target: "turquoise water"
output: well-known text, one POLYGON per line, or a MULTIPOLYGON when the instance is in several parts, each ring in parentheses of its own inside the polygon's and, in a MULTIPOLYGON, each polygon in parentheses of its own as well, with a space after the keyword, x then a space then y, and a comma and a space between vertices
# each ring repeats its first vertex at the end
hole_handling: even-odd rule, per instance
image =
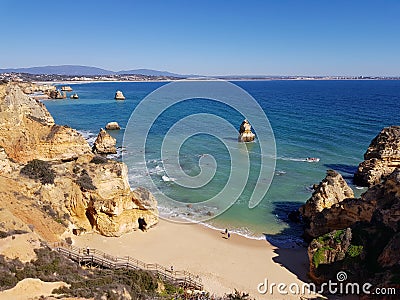
MULTIPOLYGON (((248 198, 251 193, 259 168, 260 156, 258 142, 245 146, 250 153, 251 165, 250 178, 244 192, 235 204, 222 214, 207 222, 208 225, 220 228, 228 228, 253 238, 264 238, 263 233, 268 234, 270 240, 281 241, 299 235, 300 229, 286 219, 288 212, 296 208, 310 197, 312 184, 317 183, 323 178, 327 169, 338 170, 350 184, 351 177, 373 137, 385 126, 400 124, 400 81, 240 81, 235 83, 256 99, 268 117, 275 135, 276 147, 276 166, 275 175, 267 194, 255 209, 248 209, 248 198), (319 163, 307 163, 305 157, 320 157, 319 163)), ((165 181, 164 163, 161 159, 160 150, 164 135, 173 124, 184 117, 196 113, 211 113, 221 116, 238 128, 244 116, 232 109, 214 101, 203 99, 192 99, 172 107, 163 113, 151 129, 146 145, 145 153, 148 170, 160 191, 185 203, 195 203, 217 194, 226 183, 231 166, 223 141, 237 138, 224 135, 222 141, 205 134, 199 134, 186 141, 180 150, 179 163, 185 173, 195 177, 200 171, 198 159, 206 154, 212 155, 217 163, 216 173, 212 181, 201 189, 187 189, 179 187, 174 181, 165 181)), ((66 124, 81 131, 88 140, 92 143, 100 127, 111 121, 118 121, 123 130, 109 133, 117 138, 117 145, 121 147, 123 143, 124 129, 133 110, 144 97, 166 83, 155 82, 119 83, 93 83, 73 85, 74 92, 79 93, 79 100, 55 100, 44 102, 58 124, 66 124), (122 90, 127 101, 115 101, 113 97, 116 90, 122 90)), ((187 214, 189 209, 185 210, 160 202, 160 211, 167 217, 195 217, 195 214, 212 214, 213 206, 187 214)), ((145 185, 144 174, 135 172, 140 166, 130 165, 128 158, 129 179, 132 186, 145 185)), ((213 125, 200 123, 196 125, 206 127, 213 125)), ((116 158, 120 160, 121 148, 116 158)), ((363 190, 355 189, 359 195, 363 190)), ((129 154, 129 149, 123 149, 129 154)))

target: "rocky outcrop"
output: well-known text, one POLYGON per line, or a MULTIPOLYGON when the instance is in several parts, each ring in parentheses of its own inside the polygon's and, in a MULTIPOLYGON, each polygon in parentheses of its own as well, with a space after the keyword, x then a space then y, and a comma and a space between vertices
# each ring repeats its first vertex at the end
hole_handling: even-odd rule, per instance
POLYGON ((0 100, 0 144, 5 150, 9 157, 19 162, 26 162, 35 158, 46 160, 71 160, 91 152, 91 150, 84 138, 76 131, 66 126, 55 125, 52 117, 42 103, 29 97, 22 92, 18 85, 12 84, 0 86, 4 93, 4 97, 0 100))
POLYGON ((354 198, 354 193, 340 174, 332 170, 328 170, 326 176, 318 185, 314 185, 314 191, 311 198, 299 209, 303 217, 310 220, 318 213, 322 211, 326 208, 329 208, 347 198, 354 198))
MULTIPOLYGON (((305 225, 305 238, 309 240, 337 229, 342 229, 351 226, 357 222, 377 222, 381 223, 397 232, 400 222, 400 169, 396 169, 387 178, 383 183, 374 186, 369 189, 357 199, 353 198, 345 198, 346 195, 353 196, 351 190, 346 183, 342 182, 343 178, 339 175, 334 176, 335 180, 331 180, 331 184, 324 184, 325 179, 317 187, 311 198, 300 209, 305 225), (331 193, 326 193, 327 189, 331 193), (325 189, 321 190, 324 185, 325 189), (329 189, 326 188, 330 185, 329 189)), ((328 173, 327 178, 332 176, 328 173)))
POLYGON ((115 100, 125 100, 125 97, 121 91, 116 91, 115 95, 114 99, 115 97, 115 100))
POLYGON ((362 195, 362 199, 369 202, 376 201, 376 206, 375 210, 373 214, 373 222, 377 223, 381 223, 396 232, 400 231, 400 168, 396 168, 387 178, 384 182, 371 188, 366 192, 362 195))
POLYGON ((0 85, 0 96, 3 96, 0 102, 0 125, 2 129, 10 130, 15 129, 10 126, 21 126, 26 117, 30 117, 45 125, 54 125, 54 120, 42 103, 31 98, 24 94, 18 85, 12 84, 8 84, 6 85, 0 85))
POLYGON ((250 142, 254 141, 255 137, 255 135, 252 131, 251 129, 251 125, 249 124, 248 120, 245 119, 242 123, 240 127, 239 132, 238 141, 241 142, 250 142))
POLYGON ((50 204, 54 210, 69 214, 75 227, 86 232, 94 230, 106 236, 118 236, 139 228, 139 218, 144 219, 149 229, 158 222, 157 203, 151 193, 142 188, 131 191, 127 178, 127 168, 125 164, 109 160, 104 163, 98 164, 91 162, 70 162, 52 168, 56 171, 56 177, 54 185, 41 186, 37 193, 41 202, 50 204), (53 200, 49 203, 48 199, 59 199, 59 201, 53 200))
MULTIPOLYGON (((352 190, 347 184, 341 175, 335 171, 329 169, 326 176, 318 185, 314 185, 314 191, 311 197, 299 210, 306 225, 305 234, 306 239, 313 238, 332 230, 344 228, 352 224, 359 216, 364 211, 359 211, 359 204, 357 199, 354 199, 354 194, 352 190), (348 210, 349 214, 342 215, 343 210, 348 210)), ((370 209, 368 205, 365 209, 369 211, 370 209)))
POLYGON ((66 93, 65 91, 63 92, 59 90, 53 90, 49 92, 49 97, 53 99, 66 99, 67 95, 66 97, 66 93))
POLYGON ((347 280, 351 282, 369 282, 383 286, 400 287, 396 282, 400 272, 400 191, 400 167, 396 169, 380 183, 371 187, 358 199, 347 198, 329 208, 325 208, 314 216, 306 231, 309 237, 314 237, 307 248, 310 261, 310 277, 318 283, 334 278, 338 271, 345 271, 350 276, 347 280))
POLYGON ((364 161, 360 164, 354 177, 354 181, 357 185, 364 186, 371 186, 380 183, 382 179, 383 179, 393 172, 396 167, 400 167, 400 126, 391 126, 383 129, 372 141, 364 155, 364 161))
POLYGON ((69 86, 62 86, 61 89, 62 91, 66 91, 70 92, 74 90, 69 86))
POLYGON ((366 201, 360 199, 348 198, 316 214, 310 221, 308 225, 305 229, 304 237, 308 240, 327 233, 333 230, 343 229, 361 221, 371 221, 374 212, 376 207, 376 200, 366 201))
MULTIPOLYGON (((78 132, 66 126, 55 125, 53 119, 44 106, 40 103, 26 96, 16 84, 11 83, 6 85, 0 85, 0 178, 2 182, 0 189, 0 194, 8 197, 7 203, 17 203, 22 198, 26 206, 32 205, 33 209, 39 209, 53 218, 56 224, 60 223, 80 231, 95 231, 107 236, 117 236, 138 229, 143 219, 148 228, 158 223, 157 203, 151 193, 141 187, 132 192, 128 182, 127 166, 123 163, 103 158, 95 157, 86 141, 78 132), (21 171, 25 164, 34 159, 39 159, 48 162, 41 165, 48 169, 47 173, 54 174, 54 180, 43 183, 21 171)), ((29 213, 23 216, 29 221, 29 213)), ((106 144, 105 149, 111 148, 106 144)))
POLYGON ((383 268, 390 267, 400 266, 400 233, 396 233, 392 238, 381 253, 378 258, 378 262, 383 268))
POLYGON ((105 128, 107 129, 105 130, 119 130, 121 129, 118 123, 116 122, 111 122, 107 123, 107 124, 105 128))
POLYGON ((117 153, 116 148, 116 139, 112 137, 102 128, 101 128, 99 133, 95 141, 94 145, 92 149, 93 153, 102 154, 113 154, 117 153))
MULTIPOLYGON (((354 246, 351 245, 352 237, 352 232, 350 228, 347 228, 343 230, 336 230, 324 235, 317 239, 312 240, 308 247, 308 255, 310 263, 310 270, 309 274, 314 282, 323 282, 327 276, 323 272, 319 273, 318 268, 327 265, 331 265, 339 261, 343 261, 349 255, 348 253, 350 248, 350 251, 354 250, 354 246)), ((361 255, 362 248, 358 249, 361 255)))

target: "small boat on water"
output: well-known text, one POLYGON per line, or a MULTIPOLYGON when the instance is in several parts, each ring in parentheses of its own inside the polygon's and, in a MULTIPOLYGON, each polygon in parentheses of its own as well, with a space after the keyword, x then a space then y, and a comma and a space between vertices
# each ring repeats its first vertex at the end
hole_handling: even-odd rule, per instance
POLYGON ((75 93, 71 95, 70 98, 71 99, 79 99, 79 97, 77 93, 75 93))
POLYGON ((306 160, 308 162, 319 162, 320 160, 320 158, 314 157, 307 157, 306 160))

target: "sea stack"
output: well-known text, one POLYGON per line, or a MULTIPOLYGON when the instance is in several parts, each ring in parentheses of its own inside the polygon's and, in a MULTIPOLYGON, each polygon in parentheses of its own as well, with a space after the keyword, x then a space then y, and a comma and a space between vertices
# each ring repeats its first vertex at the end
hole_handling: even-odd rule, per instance
POLYGON ((125 97, 121 91, 116 91, 115 98, 115 100, 125 100, 125 97))
POLYGON ((121 129, 118 123, 116 122, 110 122, 106 125, 105 129, 106 127, 106 130, 119 130, 121 129))
POLYGON ((239 132, 238 141, 241 142, 250 142, 254 141, 255 137, 255 134, 252 132, 250 123, 249 123, 247 119, 245 119, 242 123, 240 127, 239 132))
POLYGON ((116 145, 116 139, 112 137, 102 128, 101 128, 93 147, 92 152, 96 154, 113 154, 117 153, 115 145, 116 145))

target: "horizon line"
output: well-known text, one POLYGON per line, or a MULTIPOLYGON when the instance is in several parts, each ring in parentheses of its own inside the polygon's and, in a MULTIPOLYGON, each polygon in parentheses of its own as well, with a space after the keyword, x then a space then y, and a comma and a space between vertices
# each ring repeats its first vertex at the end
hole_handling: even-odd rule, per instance
MULTIPOLYGON (((342 75, 344 74, 336 75, 330 75, 326 74, 322 75, 289 74, 268 74, 224 74, 226 75, 218 74, 209 75, 199 74, 194 74, 190 72, 192 74, 185 74, 177 72, 165 70, 154 69, 142 67, 131 68, 127 68, 115 71, 116 70, 107 69, 103 67, 83 65, 65 64, 58 65, 47 65, 20 67, 1 67, 0 71, 7 70, 11 70, 28 69, 35 68, 58 67, 75 67, 94 68, 99 69, 110 72, 116 73, 120 73, 126 71, 146 70, 159 72, 170 73, 175 75, 188 76, 213 77, 386 77, 391 78, 396 77, 400 77, 400 75, 370 75, 372 74, 366 75, 361 74, 355 75, 342 75)), ((64 76, 109 76, 102 74, 92 74, 94 75, 82 74, 78 75, 74 74, 63 74, 64 76)), ((41 74, 56 75, 62 75, 62 74, 46 73, 41 74)), ((24 73, 18 71, 15 73, 24 73)), ((117 75, 122 75, 120 74, 114 74, 117 75)))

